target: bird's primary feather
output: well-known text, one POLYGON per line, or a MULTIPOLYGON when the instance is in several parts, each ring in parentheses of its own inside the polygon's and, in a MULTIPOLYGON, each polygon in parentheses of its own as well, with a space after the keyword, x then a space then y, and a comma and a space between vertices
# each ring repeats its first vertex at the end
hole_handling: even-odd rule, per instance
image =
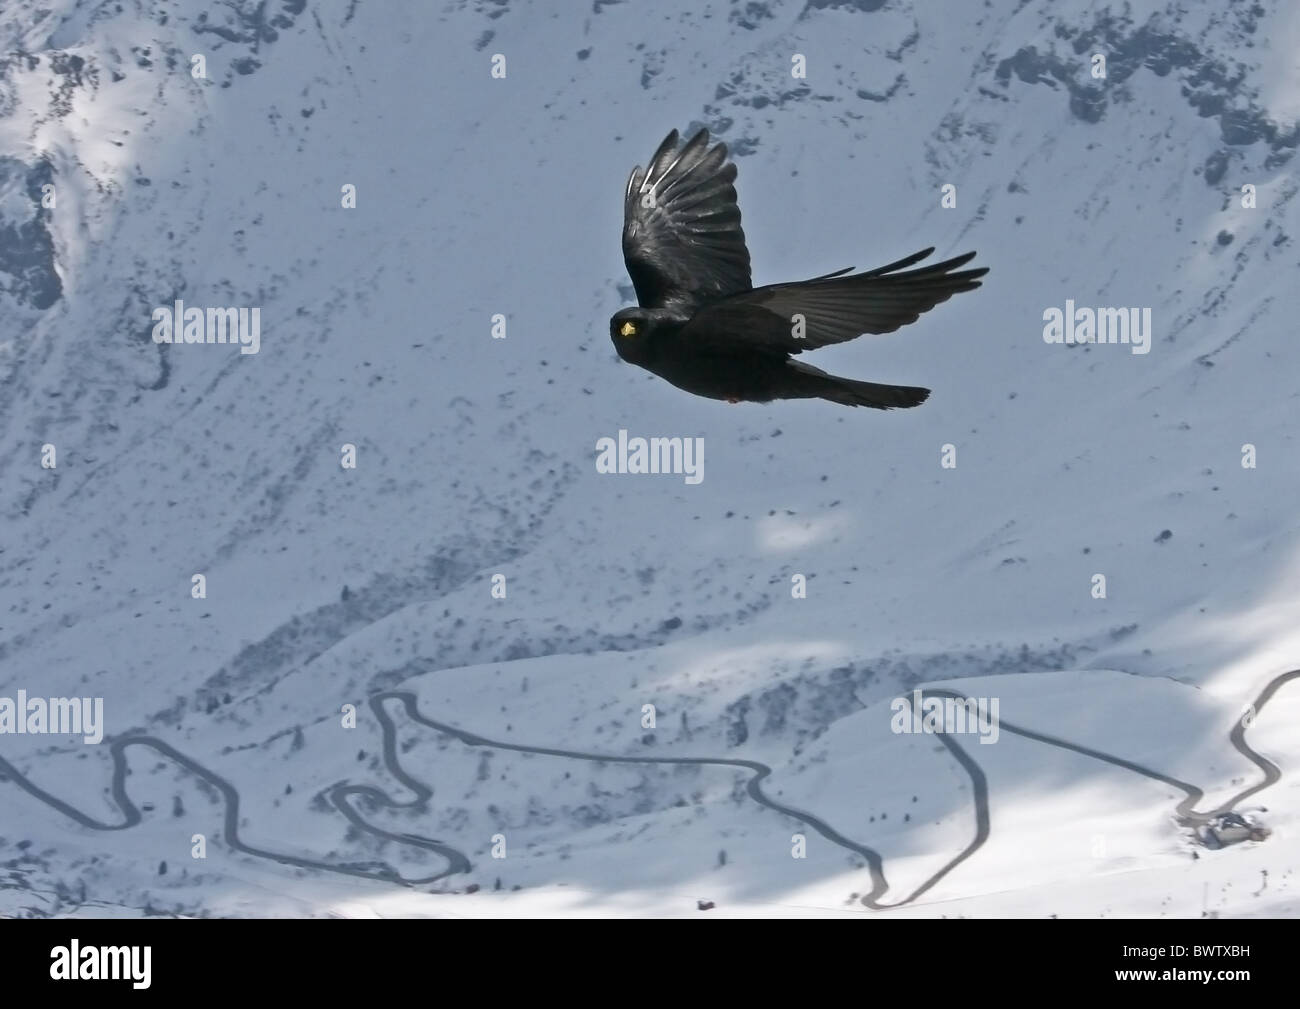
POLYGON ((709 133, 702 129, 678 151, 678 133, 674 129, 662 143, 644 173, 639 166, 630 175, 625 195, 625 216, 622 243, 626 265, 642 308, 668 308, 687 316, 707 301, 751 289, 750 261, 741 224, 734 182, 737 172, 722 143, 709 148, 709 133))
POLYGON ((688 323, 682 335, 707 343, 739 341, 792 354, 854 339, 862 334, 887 334, 916 320, 920 315, 957 293, 977 288, 987 269, 958 270, 974 256, 974 252, 915 270, 896 272, 900 266, 910 265, 933 253, 933 247, 876 270, 846 276, 845 271, 802 282, 771 285, 736 294, 703 307, 688 323))

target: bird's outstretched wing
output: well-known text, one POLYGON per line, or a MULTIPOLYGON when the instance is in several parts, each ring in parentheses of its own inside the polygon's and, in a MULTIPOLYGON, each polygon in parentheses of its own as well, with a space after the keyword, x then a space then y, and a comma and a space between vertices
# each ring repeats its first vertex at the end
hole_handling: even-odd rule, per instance
POLYGON ((709 149, 709 133, 702 129, 679 150, 676 129, 662 142, 644 173, 639 165, 630 175, 625 196, 625 214, 622 244, 626 265, 642 308, 677 308, 689 314, 706 301, 751 289, 750 261, 741 225, 735 190, 736 166, 727 160, 727 149, 721 142, 709 149))
POLYGON ((860 335, 889 333, 916 320, 923 313, 958 293, 979 287, 986 268, 959 270, 975 256, 973 252, 915 270, 904 269, 934 253, 930 248, 877 269, 852 275, 846 270, 800 282, 766 286, 733 295, 701 309, 681 332, 682 338, 696 343, 796 353, 854 339, 860 335))

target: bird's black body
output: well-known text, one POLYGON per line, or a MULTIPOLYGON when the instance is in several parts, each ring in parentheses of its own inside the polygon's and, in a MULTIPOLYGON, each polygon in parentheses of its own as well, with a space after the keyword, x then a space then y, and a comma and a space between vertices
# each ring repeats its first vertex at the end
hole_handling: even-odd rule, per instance
POLYGON ((711 147, 703 129, 679 149, 676 130, 665 139, 646 170, 634 169, 625 193, 624 256, 641 307, 620 310, 611 320, 611 337, 619 356, 696 395, 734 402, 816 397, 847 405, 886 409, 919 405, 928 395, 927 389, 855 381, 831 376, 792 357, 803 351, 850 340, 864 333, 890 333, 956 293, 977 287, 985 269, 959 270, 975 253, 916 269, 907 269, 934 252, 931 248, 876 270, 855 274, 847 270, 801 282, 753 288, 734 184, 736 169, 722 143, 711 147))

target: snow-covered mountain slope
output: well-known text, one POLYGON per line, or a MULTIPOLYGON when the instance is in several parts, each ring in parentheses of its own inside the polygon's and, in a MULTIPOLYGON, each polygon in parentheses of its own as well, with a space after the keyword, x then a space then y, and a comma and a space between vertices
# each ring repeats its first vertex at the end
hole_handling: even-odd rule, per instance
POLYGON ((887 0, 553 4, 519 2, 377 3, 17 0, 0 15, 0 696, 103 698, 105 741, 0 734, 0 914, 677 914, 711 899, 721 914, 1293 914, 1300 910, 1300 683, 1276 678, 1300 666, 1297 278, 1300 11, 1284 0, 1232 5, 1025 0, 936 5, 887 0), (811 354, 832 373, 934 389, 921 409, 880 413, 813 402, 732 405, 691 397, 615 358, 606 319, 631 296, 619 249, 623 184, 669 130, 706 125, 732 148, 756 284, 876 266, 934 244, 942 256, 977 249, 986 281, 902 330, 811 354), (930 686, 999 702, 999 739, 894 732, 895 701, 930 686), (154 342, 152 312, 175 303, 260 309, 259 349, 154 342), (596 443, 628 436, 703 438, 704 477, 597 473, 596 443), (1151 346, 1048 344, 1043 314, 1074 306, 1150 308, 1151 346), (1208 852, 1183 813, 1265 806, 1270 839, 1208 852))

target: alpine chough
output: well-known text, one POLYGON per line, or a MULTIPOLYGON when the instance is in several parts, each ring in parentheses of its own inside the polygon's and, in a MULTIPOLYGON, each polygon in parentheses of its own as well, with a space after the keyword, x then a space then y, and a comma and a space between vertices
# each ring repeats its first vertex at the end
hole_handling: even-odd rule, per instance
POLYGON ((626 188, 622 248, 640 307, 622 309, 611 318, 611 338, 619 356, 696 395, 732 402, 819 398, 846 405, 885 409, 914 407, 927 400, 929 389, 853 380, 834 376, 794 358, 804 351, 851 340, 861 335, 891 333, 955 294, 979 287, 986 268, 959 270, 976 255, 972 252, 931 265, 908 270, 935 251, 931 247, 879 268, 854 274, 851 267, 801 282, 752 288, 750 266, 734 184, 738 171, 721 142, 710 147, 710 135, 703 128, 681 147, 676 129, 663 140, 646 170, 633 169, 626 188))

